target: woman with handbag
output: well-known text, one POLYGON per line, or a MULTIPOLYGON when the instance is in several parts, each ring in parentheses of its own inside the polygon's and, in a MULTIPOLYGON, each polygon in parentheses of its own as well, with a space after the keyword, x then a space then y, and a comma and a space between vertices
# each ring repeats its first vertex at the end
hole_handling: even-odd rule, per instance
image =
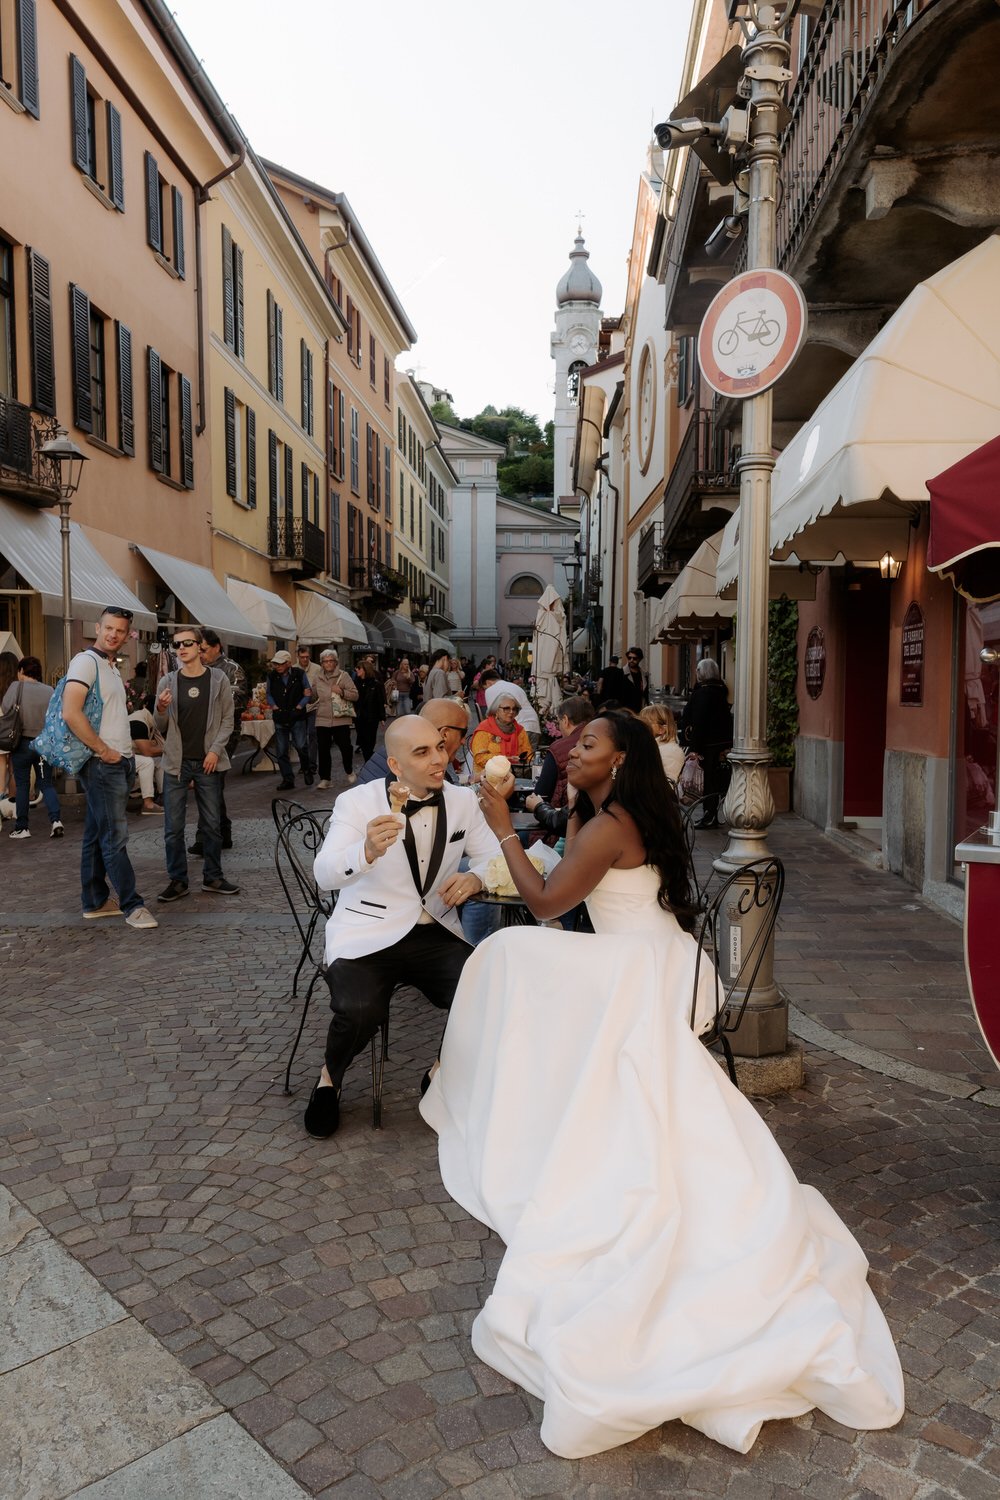
POLYGON ((41 792, 51 825, 50 837, 60 838, 64 832, 59 801, 52 778, 52 769, 33 749, 33 740, 41 731, 53 689, 42 681, 41 663, 34 657, 24 657, 18 664, 17 681, 11 684, 0 703, 0 713, 5 717, 0 724, 0 737, 6 729, 8 738, 0 740, 9 750, 15 781, 16 821, 14 831, 8 836, 15 841, 32 837, 28 826, 32 768, 41 792))
POLYGON ((316 724, 318 748, 319 789, 329 789, 332 769, 332 744, 336 743, 342 759, 343 768, 349 784, 353 784, 356 779, 353 769, 353 746, 351 736, 351 728, 356 712, 354 705, 358 699, 358 690, 349 674, 340 668, 338 654, 330 648, 320 653, 319 663, 321 671, 316 681, 316 689, 319 701, 316 716, 316 724))

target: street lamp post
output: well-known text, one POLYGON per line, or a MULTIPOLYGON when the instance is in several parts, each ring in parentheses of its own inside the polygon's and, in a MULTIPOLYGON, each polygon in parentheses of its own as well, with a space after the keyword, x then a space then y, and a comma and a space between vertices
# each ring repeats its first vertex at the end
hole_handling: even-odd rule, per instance
POLYGON ((581 563, 574 544, 573 552, 562 563, 567 582, 568 591, 567 610, 567 654, 568 670, 571 677, 573 672, 574 620, 574 600, 576 583, 579 575, 581 563))
POLYGON ((52 465, 57 478, 56 485, 59 495, 61 554, 63 648, 63 673, 67 669, 72 656, 72 588, 69 513, 71 499, 79 489, 83 467, 88 458, 60 427, 54 437, 41 445, 38 453, 52 465))

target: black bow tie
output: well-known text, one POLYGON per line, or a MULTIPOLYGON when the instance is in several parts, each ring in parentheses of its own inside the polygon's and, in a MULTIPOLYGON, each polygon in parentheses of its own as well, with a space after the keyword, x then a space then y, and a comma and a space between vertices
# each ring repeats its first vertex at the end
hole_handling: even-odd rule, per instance
POLYGON ((407 818, 420 811, 427 810, 441 805, 443 799, 442 792, 439 788, 430 794, 426 799, 421 800, 409 799, 402 810, 407 818))

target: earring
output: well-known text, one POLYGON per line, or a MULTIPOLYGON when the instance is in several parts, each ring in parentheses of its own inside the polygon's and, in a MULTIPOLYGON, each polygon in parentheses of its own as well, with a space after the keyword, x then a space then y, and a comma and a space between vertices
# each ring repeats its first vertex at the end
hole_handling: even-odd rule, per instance
POLYGON ((611 778, 613 781, 616 779, 618 772, 618 763, 612 765, 611 770, 611 778))

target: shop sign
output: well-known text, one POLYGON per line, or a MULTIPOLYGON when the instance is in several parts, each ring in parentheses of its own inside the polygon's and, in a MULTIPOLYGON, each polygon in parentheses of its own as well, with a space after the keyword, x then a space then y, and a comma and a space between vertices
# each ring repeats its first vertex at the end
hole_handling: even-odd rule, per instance
POLYGON ((925 621, 921 608, 915 601, 911 601, 904 616, 902 632, 901 676, 900 699, 901 705, 922 706, 923 693, 925 639, 925 621))
POLYGON ((805 655, 804 675, 807 692, 811 699, 818 699, 821 695, 824 685, 826 669, 826 651, 824 633, 819 627, 813 627, 808 634, 805 655))

